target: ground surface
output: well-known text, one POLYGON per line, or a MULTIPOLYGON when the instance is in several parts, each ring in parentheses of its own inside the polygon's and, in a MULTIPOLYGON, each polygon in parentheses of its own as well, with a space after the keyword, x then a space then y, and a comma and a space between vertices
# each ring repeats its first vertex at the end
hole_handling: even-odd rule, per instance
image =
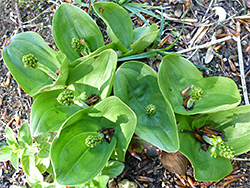
MULTIPOLYGON (((216 52, 210 63, 205 63, 209 58, 205 58, 209 47, 201 48, 196 47, 211 41, 213 33, 216 33, 217 39, 227 36, 237 36, 237 16, 244 16, 239 18, 241 31, 239 31, 241 42, 244 67, 244 72, 246 76, 246 85, 249 89, 245 91, 249 98, 250 88, 250 60, 249 56, 250 50, 250 30, 248 26, 250 18, 248 14, 250 10, 241 3, 245 1, 192 1, 189 6, 186 1, 171 0, 167 1, 146 1, 151 5, 155 7, 164 6, 164 16, 166 23, 164 28, 162 37, 168 39, 163 46, 167 46, 175 40, 182 27, 182 6, 186 4, 187 10, 187 16, 183 33, 175 46, 168 51, 179 52, 185 49, 190 49, 191 45, 197 49, 193 50, 187 50, 185 54, 193 63, 207 67, 215 71, 211 72, 202 70, 204 76, 225 76, 234 80, 237 84, 240 92, 243 96, 242 86, 241 82, 238 55, 238 48, 237 43, 233 39, 226 42, 221 42, 214 45, 216 52), (227 19, 222 25, 217 22, 218 18, 210 9, 217 6, 223 7, 227 14, 227 19)), ((11 37, 18 33, 25 31, 33 31, 38 32, 51 47, 55 48, 51 33, 51 27, 52 17, 56 7, 61 3, 59 0, 47 1, 16 1, 0 0, 0 51, 6 45, 11 37)), ((20 126, 18 118, 25 120, 29 119, 30 108, 32 104, 33 100, 17 87, 18 85, 8 72, 1 56, 0 57, 0 112, 1 116, 0 125, 0 144, 5 145, 4 131, 6 126, 10 126, 15 133, 20 126), (12 124, 7 123, 13 120, 12 124)), ((139 162, 138 158, 127 153, 126 170, 116 181, 126 178, 136 183, 140 187, 181 187, 181 179, 175 174, 169 172, 163 167, 158 155, 150 153, 155 160, 144 160, 139 162)), ((24 173, 21 169, 14 169, 11 164, 7 163, 0 163, 0 187, 9 187, 13 184, 22 186, 27 185, 24 173)), ((248 176, 250 167, 250 162, 246 161, 232 161, 233 165, 239 169, 235 173, 240 175, 244 174, 248 176)), ((239 179, 226 186, 230 187, 250 187, 249 177, 247 176, 239 179)), ((144 61, 151 65, 157 70, 160 60, 152 58, 144 61)), ((136 17, 132 17, 135 28, 144 25, 143 21, 136 17)), ((203 184, 199 182, 194 182, 195 187, 207 187, 215 185, 211 183, 203 184)), ((149 16, 144 15, 148 21, 160 25, 160 21, 149 16)), ((250 158, 249 153, 246 153, 238 158, 250 158)), ((192 169, 190 168, 189 176, 192 180, 192 169)), ((244 105, 246 100, 242 97, 242 105, 244 105)), ((160 10, 154 10, 159 16, 160 10)), ((222 185, 221 181, 216 186, 222 185)), ((74 2, 68 1, 70 3, 75 4, 74 2)))

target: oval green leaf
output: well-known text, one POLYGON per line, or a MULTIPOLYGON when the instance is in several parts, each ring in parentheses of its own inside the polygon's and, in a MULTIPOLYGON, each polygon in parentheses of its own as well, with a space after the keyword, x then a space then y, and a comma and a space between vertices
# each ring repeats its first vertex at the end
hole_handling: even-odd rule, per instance
MULTIPOLYGON (((220 180, 230 173, 231 173, 233 169, 230 160, 225 158, 221 157, 214 158, 210 156, 210 151, 201 151, 201 144, 200 142, 196 140, 192 133, 179 133, 180 143, 180 149, 179 151, 185 155, 188 158, 192 165, 194 169, 194 175, 196 180, 201 181, 216 181, 220 180)), ((184 130, 192 130, 191 125, 191 123, 188 116, 183 116, 180 121, 178 125, 178 127, 179 131, 184 130)))
POLYGON ((85 139, 90 135, 97 135, 97 130, 102 127, 98 121, 92 120, 86 116, 82 116, 81 122, 78 121, 62 130, 58 139, 55 139, 53 143, 52 142, 51 155, 52 163, 55 170, 56 177, 56 181, 60 184, 65 185, 78 185, 89 181, 97 175, 103 168, 107 162, 111 155, 115 147, 116 143, 116 139, 112 138, 110 143, 105 142, 99 143, 95 148, 90 148, 85 145, 85 139))
POLYGON ((209 113, 224 110, 230 109, 236 107, 240 102, 241 98, 236 84, 231 79, 223 77, 215 77, 203 78, 201 74, 197 68, 193 64, 187 60, 179 56, 174 54, 169 54, 171 55, 166 55, 163 59, 159 70, 158 79, 159 86, 164 97, 167 98, 173 107, 175 113, 179 114, 188 115, 202 113, 209 113), (183 105, 184 97, 180 94, 184 89, 192 84, 196 87, 200 87, 203 91, 203 97, 200 101, 195 101, 193 108, 189 111, 186 110, 183 105))
POLYGON ((114 50, 109 49, 104 51, 98 55, 89 57, 70 70, 68 80, 69 88, 81 94, 84 90, 89 98, 92 94, 94 94, 98 95, 102 99, 106 97, 110 94, 112 88, 113 80, 117 63, 117 56, 114 50))
POLYGON ((100 30, 96 24, 93 20, 87 13, 80 9, 68 3, 64 3, 57 9, 54 15, 52 25, 52 31, 53 37, 57 46, 61 52, 65 53, 71 62, 80 57, 80 54, 74 51, 71 45, 72 38, 80 39, 84 39, 89 46, 92 51, 93 51, 100 47, 104 45, 104 42, 102 34, 100 30))
POLYGON ((10 146, 6 146, 2 148, 0 148, 0 161, 5 161, 10 160, 12 151, 12 147, 10 146))
POLYGON ((192 126, 200 127, 204 125, 212 125, 216 128, 220 130, 225 134, 225 138, 227 139, 227 142, 234 150, 235 155, 239 155, 244 153, 250 150, 250 105, 245 105, 247 106, 242 106, 232 109, 224 111, 208 114, 206 114, 199 116, 193 121, 192 126))
POLYGON ((38 169, 35 164, 35 159, 34 155, 22 155, 21 160, 22 167, 26 175, 30 176, 40 181, 43 181, 43 177, 39 170, 38 169))
POLYGON ((97 14, 103 19, 107 26, 107 31, 109 36, 113 43, 116 43, 118 49, 123 52, 127 52, 131 44, 133 37, 133 25, 128 13, 122 7, 115 3, 111 2, 97 2, 93 4, 93 6, 97 14))
POLYGON ((58 131, 63 122, 73 114, 78 111, 82 109, 80 106, 73 104, 70 106, 61 105, 57 100, 58 95, 63 91, 65 91, 60 89, 61 90, 56 90, 44 93, 39 96, 35 101, 32 106, 31 111, 31 120, 30 118, 31 132, 33 136, 36 136, 41 135, 46 133, 54 131, 58 131))
POLYGON ((84 109, 76 113, 65 122, 64 127, 61 131, 58 139, 54 139, 51 150, 51 158, 55 170, 57 183, 65 185, 79 185, 92 179, 103 169, 111 155, 114 151, 113 158, 124 160, 126 150, 134 132, 136 122, 136 118, 133 112, 123 103, 117 97, 109 97, 91 108, 84 109), (114 128, 115 131, 110 143, 103 141, 93 148, 88 148, 85 144, 85 139, 90 135, 98 135, 97 131, 103 128, 114 128))
POLYGON ((108 162, 104 168, 101 173, 102 175, 106 175, 109 176, 110 180, 111 179, 117 176, 122 173, 122 170, 123 172, 125 166, 124 165, 123 163, 118 161, 115 161, 111 160, 113 161, 108 161, 108 162))
POLYGON ((134 35, 133 42, 134 42, 131 46, 131 50, 123 55, 124 56, 128 56, 133 55, 137 53, 141 52, 145 49, 151 44, 155 41, 159 33, 159 30, 157 30, 158 25, 154 24, 149 27, 140 27, 134 30, 134 35))
POLYGON ((31 53, 35 56, 42 65, 44 65, 50 69, 54 72, 61 67, 61 63, 57 57, 61 55, 61 54, 51 49, 44 41, 39 35, 33 32, 25 32, 15 36, 8 45, 4 48, 3 53, 3 58, 6 65, 17 82, 26 93, 33 97, 39 92, 39 90, 46 86, 53 84, 53 80, 46 74, 42 71, 37 69, 25 68, 22 60, 23 56, 31 53))
POLYGON ((23 123, 18 133, 18 140, 21 146, 22 145, 24 147, 26 147, 26 145, 32 146, 33 142, 31 135, 30 129, 28 123, 26 122, 24 123, 23 123))
POLYGON ((8 125, 5 129, 6 138, 8 145, 12 146, 13 144, 15 147, 16 148, 20 147, 19 146, 15 135, 11 128, 10 128, 8 125))
POLYGON ((116 74, 114 88, 114 94, 122 100, 136 113, 138 120, 137 126, 135 132, 138 136, 163 150, 170 152, 174 152, 179 149, 179 145, 176 122, 173 110, 170 104, 161 94, 158 86, 156 73, 148 66, 142 63, 138 62, 127 62, 122 65, 118 70, 116 74), (146 114, 145 109, 149 104, 155 105, 157 110, 155 115, 149 116, 146 114))

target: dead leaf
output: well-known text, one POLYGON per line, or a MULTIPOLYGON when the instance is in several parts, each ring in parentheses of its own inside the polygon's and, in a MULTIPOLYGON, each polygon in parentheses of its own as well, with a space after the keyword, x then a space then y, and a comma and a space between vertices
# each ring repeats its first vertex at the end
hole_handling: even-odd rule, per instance
MULTIPOLYGON (((207 51, 205 58, 205 64, 206 64, 210 63, 213 59, 214 57, 214 53, 212 51, 214 47, 212 46, 210 46, 207 51)), ((212 37, 211 43, 212 42, 216 40, 215 32, 212 37)))
POLYGON ((186 173, 187 166, 189 162, 187 158, 182 154, 179 152, 171 153, 165 152, 163 151, 161 155, 161 161, 164 167, 171 172, 183 175, 187 174, 186 173))

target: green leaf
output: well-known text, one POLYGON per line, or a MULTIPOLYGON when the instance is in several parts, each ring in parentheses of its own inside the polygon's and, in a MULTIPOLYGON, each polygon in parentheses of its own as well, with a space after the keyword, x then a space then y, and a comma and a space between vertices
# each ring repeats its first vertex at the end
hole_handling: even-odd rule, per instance
POLYGON ((40 150, 37 155, 37 156, 41 158, 45 158, 49 157, 50 152, 51 144, 47 142, 42 142, 44 143, 41 143, 38 147, 40 150))
POLYGON ((57 100, 58 95, 64 90, 55 90, 49 92, 43 93, 36 99, 32 106, 31 111, 31 118, 30 122, 31 128, 31 132, 33 136, 36 136, 50 132, 59 130, 60 127, 66 119, 76 112, 82 109, 81 107, 75 104, 73 104, 70 106, 61 105, 57 100))
POLYGON ((10 160, 12 151, 12 147, 10 146, 6 146, 2 148, 0 148, 0 161, 5 161, 10 160))
POLYGON ((12 164, 15 169, 18 169, 19 161, 19 155, 21 151, 20 149, 16 150, 15 150, 11 152, 10 159, 12 164))
POLYGON ((133 37, 133 27, 132 22, 126 10, 117 4, 112 2, 97 2, 93 4, 93 6, 97 14, 103 19, 107 26, 107 32, 112 42, 116 44, 118 49, 123 52, 127 52, 131 44, 133 37))
POLYGON ((85 183, 84 185, 76 186, 78 188, 106 188, 106 186, 109 180, 109 177, 105 175, 100 175, 102 176, 98 176, 94 178, 89 182, 85 183))
POLYGON ((115 77, 114 94, 126 103, 136 114, 138 119, 137 126, 135 132, 138 136, 163 150, 171 152, 177 151, 179 149, 179 145, 176 122, 173 110, 168 101, 162 96, 158 87, 157 80, 157 74, 148 66, 142 63, 138 62, 127 62, 122 65, 118 70, 115 77), (150 104, 155 105, 156 109, 156 114, 152 116, 146 115, 145 108, 150 104))
POLYGON ((149 34, 158 30, 158 26, 155 24, 153 24, 149 27, 139 27, 135 29, 134 28, 133 35, 133 43, 134 43, 140 39, 141 38, 149 34))
POLYGON ((28 123, 26 122, 24 123, 23 123, 19 131, 18 136, 18 140, 21 146, 22 145, 24 147, 26 147, 26 145, 32 146, 33 142, 31 135, 30 129, 28 123))
POLYGON ((88 181, 95 177, 102 169, 111 155, 114 148, 116 144, 116 139, 112 137, 110 144, 106 142, 102 142, 93 148, 88 148, 85 144, 85 139, 90 135, 97 131, 92 129, 96 129, 96 123, 92 121, 84 122, 82 120, 82 124, 76 123, 62 130, 59 138, 53 142, 51 150, 51 157, 53 166, 55 170, 56 177, 56 181, 60 184, 65 185, 78 185, 88 181), (82 126, 87 123, 89 125, 82 126))
POLYGON ((80 63, 72 69, 70 71, 68 80, 69 88, 81 94, 84 90, 86 93, 87 97, 92 96, 90 95, 94 94, 98 95, 102 99, 106 97, 110 94, 112 88, 113 80, 117 63, 117 56, 116 54, 113 50, 109 49, 104 51, 98 55, 94 56, 91 56, 80 63))
POLYGON ((45 142, 49 143, 53 143, 52 142, 56 136, 57 133, 55 132, 49 132, 51 133, 47 133, 36 137, 34 137, 34 140, 39 144, 41 144, 45 142))
MULTIPOLYGON (((214 158, 210 156, 210 151, 201 151, 201 143, 195 139, 195 138, 192 133, 181 133, 179 134, 180 142, 180 149, 179 151, 185 155, 188 158, 192 165, 194 169, 194 175, 196 180, 201 181, 216 181, 220 180, 230 173, 231 173, 233 169, 230 160, 225 158, 221 157, 214 158)), ((183 116, 180 121, 178 125, 179 132, 181 130, 192 130, 191 125, 190 117, 186 116, 183 116)))
POLYGON ((84 39, 92 51, 93 51, 100 47, 104 45, 104 42, 102 34, 98 27, 91 17, 85 12, 79 8, 67 3, 64 3, 57 9, 54 15, 52 25, 52 29, 53 37, 55 41, 57 46, 62 53, 66 54, 71 62, 80 57, 80 54, 74 51, 71 45, 72 38, 80 39, 84 39))
POLYGON ((241 98, 236 84, 231 79, 223 77, 215 77, 203 78, 201 74, 197 68, 193 64, 187 60, 177 55, 172 54, 170 55, 166 55, 163 59, 159 71, 158 78, 159 86, 164 97, 167 98, 173 107, 175 113, 179 114, 188 115, 202 113, 209 113, 224 110, 230 109, 236 107, 240 102, 241 98), (183 105, 184 100, 183 99, 184 97, 180 94, 184 89, 192 84, 196 87, 200 87, 203 91, 203 96, 201 100, 195 102, 193 108, 189 111, 186 110, 183 105))
POLYGON ((117 176, 122 173, 122 172, 124 168, 124 164, 118 161, 108 161, 107 165, 104 168, 101 173, 102 175, 106 175, 109 176, 110 180, 111 179, 117 176))
POLYGON ((41 158, 37 156, 35 158, 35 164, 38 169, 41 173, 43 173, 47 170, 50 165, 50 158, 41 158))
POLYGON ((108 97, 93 107, 84 109, 78 112, 66 121, 64 127, 60 133, 59 138, 53 141, 51 151, 51 157, 53 166, 55 170, 57 183, 65 185, 78 185, 91 180, 93 178, 103 169, 114 150, 113 158, 117 158, 124 161, 125 153, 134 131, 136 123, 136 118, 133 112, 123 103, 117 97, 108 97), (88 148, 85 144, 85 139, 90 135, 98 135, 97 131, 103 128, 114 128, 115 131, 110 143, 103 141, 93 148, 88 148))
POLYGON ((34 180, 42 182, 43 181, 43 177, 39 170, 38 169, 35 164, 35 159, 34 155, 22 155, 21 160, 22 167, 27 176, 30 176, 30 178, 34 179, 34 180))
POLYGON ((131 51, 130 51, 123 55, 123 56, 127 56, 135 54, 141 52, 145 49, 152 43, 155 41, 159 33, 159 30, 157 30, 157 25, 154 24, 149 27, 140 27, 134 30, 134 35, 133 42, 134 42, 131 46, 131 51))
POLYGON ((5 130, 6 138, 7 142, 10 146, 13 145, 17 148, 19 147, 18 143, 17 142, 16 137, 11 128, 7 126, 5 130))
POLYGON ((199 116, 193 121, 192 126, 200 127, 204 125, 212 125, 217 129, 221 130, 225 135, 227 142, 234 150, 235 155, 239 155, 244 153, 250 150, 250 105, 244 105, 246 106, 241 106, 236 108, 224 111, 208 114, 206 114, 199 116))
POLYGON ((8 45, 4 48, 3 53, 3 58, 6 65, 15 79, 23 90, 28 94, 33 97, 43 88, 53 84, 53 80, 46 74, 42 71, 38 69, 24 68, 24 65, 22 61, 23 56, 31 53, 37 58, 40 64, 44 65, 49 68, 54 72, 61 67, 61 63, 57 57, 61 54, 53 50, 49 47, 39 35, 33 32, 25 32, 15 36, 8 45))
POLYGON ((70 64, 70 67, 73 68, 77 65, 89 58, 97 55, 106 50, 111 49, 115 50, 116 52, 116 47, 114 43, 110 43, 108 44, 103 46, 99 48, 98 49, 87 56, 83 56, 83 57, 77 59, 70 64))

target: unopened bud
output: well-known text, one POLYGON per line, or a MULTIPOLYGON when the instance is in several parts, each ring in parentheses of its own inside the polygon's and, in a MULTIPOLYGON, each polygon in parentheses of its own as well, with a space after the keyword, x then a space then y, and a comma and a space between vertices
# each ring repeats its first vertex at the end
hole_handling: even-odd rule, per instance
POLYGON ((27 68, 31 68, 35 69, 37 68, 39 64, 38 60, 34 55, 30 53, 31 54, 25 55, 22 57, 23 64, 24 62, 24 67, 27 68))

